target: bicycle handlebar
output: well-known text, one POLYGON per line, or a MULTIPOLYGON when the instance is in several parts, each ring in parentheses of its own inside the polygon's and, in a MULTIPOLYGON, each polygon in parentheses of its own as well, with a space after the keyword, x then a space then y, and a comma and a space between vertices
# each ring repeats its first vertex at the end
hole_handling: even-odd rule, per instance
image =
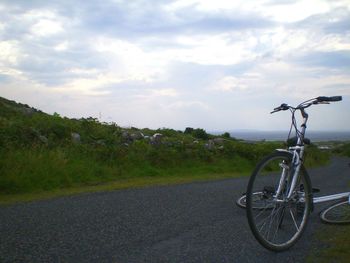
POLYGON ((320 96, 315 99, 319 102, 333 102, 340 101, 342 100, 342 96, 336 96, 328 97, 324 96, 320 96))
POLYGON ((290 106, 284 103, 282 104, 278 107, 274 108, 274 109, 271 113, 271 114, 282 110, 287 110, 291 107, 290 106))
POLYGON ((289 106, 289 105, 284 103, 277 107, 271 112, 270 111, 271 114, 282 110, 284 111, 289 109, 296 110, 298 109, 303 111, 303 109, 307 108, 314 104, 326 103, 331 102, 335 102, 340 101, 342 100, 342 96, 333 96, 329 97, 325 96, 319 96, 319 97, 309 100, 306 101, 300 104, 296 107, 289 106))

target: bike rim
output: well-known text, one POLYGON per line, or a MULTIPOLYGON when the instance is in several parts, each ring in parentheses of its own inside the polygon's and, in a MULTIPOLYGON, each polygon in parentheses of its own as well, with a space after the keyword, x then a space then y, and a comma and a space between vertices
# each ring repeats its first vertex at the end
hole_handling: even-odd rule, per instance
POLYGON ((350 206, 349 201, 343 201, 326 208, 321 214, 321 218, 324 222, 334 224, 346 224, 350 223, 350 206))
POLYGON ((282 202, 281 200, 286 197, 289 182, 285 182, 285 186, 286 190, 278 200, 274 196, 279 184, 280 175, 284 167, 288 167, 290 173, 290 159, 286 156, 279 155, 265 161, 256 172, 249 191, 247 193, 248 196, 247 201, 248 212, 250 219, 250 224, 254 235, 263 245, 276 250, 285 248, 293 244, 300 236, 306 225, 309 208, 309 195, 302 186, 306 185, 303 175, 301 177, 295 195, 292 200, 282 202), (254 204, 253 193, 261 191, 267 187, 269 193, 265 196, 266 202, 270 205, 263 208, 256 209, 254 204))

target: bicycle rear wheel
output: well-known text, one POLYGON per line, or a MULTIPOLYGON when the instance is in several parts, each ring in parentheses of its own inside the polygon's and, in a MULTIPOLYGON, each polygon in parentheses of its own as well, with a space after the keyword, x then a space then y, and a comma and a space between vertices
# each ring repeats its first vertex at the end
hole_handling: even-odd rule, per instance
POLYGON ((291 198, 287 201, 287 194, 290 187, 291 175, 293 173, 291 164, 292 158, 291 154, 287 152, 275 152, 267 157, 259 163, 250 178, 247 190, 246 206, 248 222, 253 234, 260 244, 269 250, 278 251, 286 250, 297 242, 305 229, 311 209, 312 193, 310 180, 304 167, 302 166, 299 173, 299 180, 291 198), (257 208, 255 204, 255 193, 266 191, 266 197, 265 202, 267 205, 257 208), (283 172, 286 174, 285 179, 281 184, 283 190, 280 196, 276 196, 277 189, 280 183, 280 179, 283 172))
POLYGON ((330 206, 321 212, 320 217, 323 222, 331 224, 349 224, 350 222, 350 207, 349 200, 344 200, 339 202, 338 202, 330 206))

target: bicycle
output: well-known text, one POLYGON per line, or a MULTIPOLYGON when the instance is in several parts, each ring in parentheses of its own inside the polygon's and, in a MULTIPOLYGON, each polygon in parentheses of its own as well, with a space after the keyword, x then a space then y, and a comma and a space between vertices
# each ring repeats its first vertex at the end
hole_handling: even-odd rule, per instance
POLYGON ((322 104, 326 104, 342 100, 342 96, 337 96, 329 97, 322 96, 299 103, 298 107, 293 107, 286 104, 282 104, 271 112, 271 114, 281 111, 290 110, 292 117, 292 122, 288 136, 288 149, 277 149, 258 163, 249 180, 246 192, 247 193, 236 201, 237 205, 246 208, 247 217, 250 228, 254 236, 261 245, 270 250, 275 251, 282 251, 287 249, 294 245, 302 235, 308 222, 309 216, 313 210, 314 204, 337 200, 340 201, 324 210, 321 214, 321 220, 328 223, 350 223, 350 192, 341 193, 319 197, 313 197, 313 193, 317 189, 313 189, 310 178, 304 164, 305 145, 310 144, 310 140, 305 137, 306 125, 309 117, 305 109, 313 105, 322 104), (298 130, 295 114, 299 110, 302 117, 302 124, 298 130), (294 128, 295 136, 291 138, 291 133, 294 128))

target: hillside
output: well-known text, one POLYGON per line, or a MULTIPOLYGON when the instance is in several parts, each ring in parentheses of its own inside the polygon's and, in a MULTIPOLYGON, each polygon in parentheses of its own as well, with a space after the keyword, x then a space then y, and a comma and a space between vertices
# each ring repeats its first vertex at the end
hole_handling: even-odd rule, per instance
MULTIPOLYGON (((156 130, 131 128, 123 128, 114 123, 102 123, 94 118, 71 119, 62 117, 58 114, 50 115, 27 105, 0 98, 0 189, 1 195, 34 193, 95 185, 115 185, 111 188, 118 188, 118 184, 127 180, 133 187, 133 181, 138 181, 137 185, 146 185, 154 183, 181 182, 205 179, 224 178, 249 174, 257 161, 263 156, 271 152, 275 147, 283 147, 279 142, 261 142, 252 144, 230 138, 228 133, 218 136, 211 135, 199 128, 188 128, 184 131, 177 131, 165 128, 156 130)), ((327 159, 327 154, 320 154, 316 147, 311 147, 312 151, 308 158, 310 163, 324 163, 327 159)))

